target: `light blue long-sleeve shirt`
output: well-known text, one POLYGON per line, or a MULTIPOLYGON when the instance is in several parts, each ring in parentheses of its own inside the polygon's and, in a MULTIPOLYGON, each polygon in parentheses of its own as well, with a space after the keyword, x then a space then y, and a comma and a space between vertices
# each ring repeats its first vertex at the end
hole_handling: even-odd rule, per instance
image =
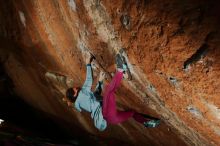
POLYGON ((95 127, 99 129, 101 131, 105 130, 107 126, 107 122, 106 121, 103 117, 102 112, 102 108, 99 101, 96 100, 96 98, 91 90, 92 85, 93 81, 92 73, 92 69, 90 64, 88 64, 87 67, 86 81, 85 82, 81 89, 75 102, 75 107, 80 113, 82 109, 83 109, 88 112, 91 112, 91 116, 94 121, 94 123, 95 127))

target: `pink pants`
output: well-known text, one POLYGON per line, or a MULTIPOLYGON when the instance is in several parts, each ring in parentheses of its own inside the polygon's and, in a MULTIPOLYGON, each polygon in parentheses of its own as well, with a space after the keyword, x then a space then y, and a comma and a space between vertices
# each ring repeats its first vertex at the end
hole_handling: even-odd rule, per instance
POLYGON ((117 111, 116 106, 115 96, 114 94, 117 88, 118 88, 123 77, 123 73, 121 72, 117 72, 111 82, 106 88, 104 92, 103 102, 103 106, 102 109, 103 115, 106 121, 111 124, 115 124, 123 122, 127 120, 135 114, 135 112, 133 111, 117 111))

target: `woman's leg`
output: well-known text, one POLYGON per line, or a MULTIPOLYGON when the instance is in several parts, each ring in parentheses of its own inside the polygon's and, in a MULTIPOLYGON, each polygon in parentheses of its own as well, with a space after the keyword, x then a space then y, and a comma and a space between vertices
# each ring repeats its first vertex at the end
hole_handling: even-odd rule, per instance
POLYGON ((115 124, 120 123, 126 120, 134 115, 134 112, 132 111, 117 111, 116 107, 115 96, 114 94, 117 88, 118 88, 123 77, 123 72, 117 72, 114 77, 110 84, 109 84, 105 90, 103 100, 103 115, 105 119, 106 119, 108 123, 115 124))

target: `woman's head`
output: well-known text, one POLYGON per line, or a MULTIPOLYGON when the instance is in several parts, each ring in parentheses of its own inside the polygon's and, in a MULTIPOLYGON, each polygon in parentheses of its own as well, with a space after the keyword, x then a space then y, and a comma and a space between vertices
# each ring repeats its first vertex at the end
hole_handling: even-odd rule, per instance
POLYGON ((75 87, 67 89, 66 93, 66 97, 72 102, 76 102, 75 101, 77 97, 79 92, 79 88, 75 87))

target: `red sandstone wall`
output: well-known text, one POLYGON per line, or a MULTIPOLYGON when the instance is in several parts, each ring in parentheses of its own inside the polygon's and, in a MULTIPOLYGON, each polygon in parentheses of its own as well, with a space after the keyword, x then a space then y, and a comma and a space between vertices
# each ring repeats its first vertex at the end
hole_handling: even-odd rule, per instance
MULTIPOLYGON (((11 39, 15 42, 1 40, 2 52, 7 71, 15 84, 17 93, 23 97, 31 105, 74 124, 65 128, 71 127, 74 134, 74 126, 80 127, 88 132, 102 137, 119 139, 137 145, 220 145, 220 102, 219 98, 220 92, 220 72, 219 29, 218 4, 214 2, 187 0, 182 1, 172 0, 167 1, 159 0, 133 0, 129 1, 105 0, 24 0, 3 2, 1 18, 1 26, 2 37, 11 39), (48 71, 58 72, 73 78, 75 85, 82 85, 85 78, 85 71, 83 53, 88 50, 95 55, 99 64, 111 75, 115 52, 121 47, 125 47, 125 49, 133 77, 133 81, 125 81, 117 94, 119 106, 125 109, 131 108, 143 113, 154 115, 164 120, 159 128, 147 129, 132 120, 116 126, 111 126, 103 133, 98 132, 93 125, 89 115, 85 113, 79 113, 62 102, 62 94, 45 80, 44 74, 48 71)), ((99 71, 95 69, 95 78, 99 71)))

